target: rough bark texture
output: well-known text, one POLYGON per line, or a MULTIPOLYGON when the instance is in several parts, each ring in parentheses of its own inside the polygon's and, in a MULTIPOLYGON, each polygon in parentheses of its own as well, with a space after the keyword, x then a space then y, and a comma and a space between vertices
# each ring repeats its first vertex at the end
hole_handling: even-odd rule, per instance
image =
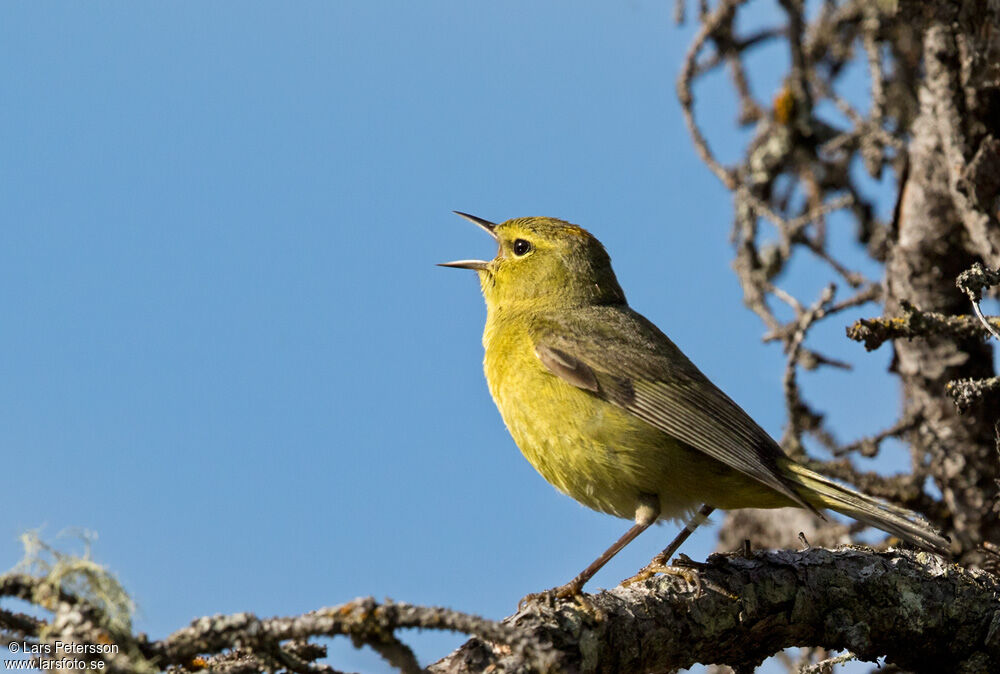
MULTIPOLYGON (((965 136, 963 119, 956 110, 962 100, 961 62, 956 34, 956 17, 934 17, 923 36, 926 77, 919 90, 919 112, 910 132, 908 178, 901 190, 895 239, 886 267, 886 315, 904 316, 904 303, 945 315, 968 314, 969 300, 955 285, 955 279, 976 261, 996 256, 987 236, 982 240, 985 250, 974 244, 974 237, 963 217, 964 197, 957 193, 951 174, 966 164, 959 139, 965 136)), ((922 421, 906 435, 916 458, 929 457, 929 470, 944 497, 951 516, 950 531, 969 561, 976 561, 975 547, 984 540, 1000 541, 1000 521, 995 507, 998 465, 993 426, 996 414, 977 413, 961 414, 945 392, 948 382, 965 378, 984 379, 993 376, 992 348, 979 337, 969 338, 927 335, 920 339, 895 339, 894 371, 901 377, 905 413, 922 421)), ((984 49, 983 43, 970 35, 970 49, 984 49)))
MULTIPOLYGON (((704 564, 689 564, 686 578, 664 576, 590 596, 586 609, 566 601, 553 605, 535 601, 501 624, 448 609, 362 599, 296 616, 263 619, 247 613, 203 617, 158 642, 132 633, 125 622, 114 621, 93 592, 115 586, 99 569, 66 559, 54 578, 11 573, 0 577, 0 597, 16 597, 47 608, 53 615, 49 622, 0 609, 3 645, 16 641, 23 651, 56 641, 108 647, 108 651, 77 656, 85 668, 117 672, 150 672, 169 668, 178 673, 206 670, 233 672, 287 671, 336 674, 332 667, 315 662, 327 652, 310 638, 344 636, 375 650, 401 671, 412 674, 422 671, 412 652, 394 633, 401 628, 447 629, 476 635, 456 652, 430 667, 431 672, 635 672, 668 671, 698 663, 722 663, 746 672, 776 651, 800 645, 849 650, 861 659, 885 658, 886 662, 918 672, 1000 672, 1000 580, 985 571, 966 569, 929 553, 848 548, 834 551, 815 548, 802 551, 757 552, 746 556, 714 555, 704 564), (75 595, 54 585, 82 571, 89 579, 75 595)), ((40 660, 57 659, 63 654, 41 655, 40 660)))
MULTIPOLYGON (((698 663, 720 663, 746 670, 783 648, 806 645, 849 650, 865 661, 885 657, 885 661, 918 672, 983 672, 1000 670, 1000 604, 995 593, 1000 589, 996 578, 982 571, 968 571, 925 553, 814 549, 802 552, 778 551, 754 554, 751 558, 715 555, 696 571, 703 591, 669 577, 654 579, 639 587, 614 589, 591 597, 597 619, 565 603, 556 608, 533 605, 504 621, 551 645, 561 654, 556 667, 562 671, 631 673, 674 670, 698 663)), ((531 663, 477 638, 430 668, 433 673, 533 670, 531 663)))

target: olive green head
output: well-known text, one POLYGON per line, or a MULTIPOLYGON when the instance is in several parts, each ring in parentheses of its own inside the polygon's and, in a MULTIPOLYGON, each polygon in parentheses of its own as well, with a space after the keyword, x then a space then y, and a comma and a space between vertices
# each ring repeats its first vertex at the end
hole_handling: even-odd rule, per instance
POLYGON ((625 297, 612 269, 609 256, 600 242, 583 228, 554 218, 535 217, 514 219, 497 224, 467 214, 455 212, 488 232, 499 244, 497 255, 493 260, 463 260, 441 264, 445 266, 473 269, 478 272, 485 300, 489 307, 503 307, 527 300, 558 306, 575 306, 587 304, 625 304, 625 297))

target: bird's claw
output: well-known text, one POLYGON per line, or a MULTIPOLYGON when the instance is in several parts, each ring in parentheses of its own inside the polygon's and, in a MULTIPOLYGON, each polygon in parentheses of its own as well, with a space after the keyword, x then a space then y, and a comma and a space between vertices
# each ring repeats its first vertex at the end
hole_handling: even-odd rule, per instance
POLYGON ((519 611, 525 610, 530 604, 541 603, 550 609, 555 607, 558 601, 572 598, 580 610, 597 618, 601 617, 602 613, 593 603, 588 595, 584 594, 581 587, 571 582, 561 586, 540 592, 528 594, 519 601, 518 606, 519 611))
POLYGON ((572 583, 567 584, 554 588, 535 593, 528 594, 520 600, 518 606, 520 610, 524 610, 528 604, 540 602, 544 604, 549 608, 553 608, 558 600, 566 599, 571 597, 575 598, 579 598, 583 597, 581 589, 572 583))
POLYGON ((672 565, 665 564, 658 559, 654 560, 635 575, 622 581, 621 585, 626 587, 646 580, 657 574, 671 575, 682 578, 687 584, 695 588, 696 596, 700 597, 704 593, 700 577, 694 570, 699 565, 685 555, 681 554, 672 565))
POLYGON ((667 563, 669 560, 662 552, 652 559, 649 563, 635 575, 622 581, 620 585, 626 587, 650 579, 662 568, 670 567, 667 563))
POLYGON ((657 566, 650 564, 645 567, 636 574, 620 582, 620 586, 627 587, 640 582, 647 580, 655 575, 656 571, 654 570, 657 566))
POLYGON ((735 601, 739 600, 737 596, 712 582, 702 580, 697 570, 705 568, 709 566, 693 560, 682 553, 669 565, 660 563, 655 559, 634 576, 621 582, 621 586, 628 586, 648 579, 657 574, 669 575, 682 578, 688 585, 694 588, 696 598, 700 598, 703 594, 705 587, 735 601))

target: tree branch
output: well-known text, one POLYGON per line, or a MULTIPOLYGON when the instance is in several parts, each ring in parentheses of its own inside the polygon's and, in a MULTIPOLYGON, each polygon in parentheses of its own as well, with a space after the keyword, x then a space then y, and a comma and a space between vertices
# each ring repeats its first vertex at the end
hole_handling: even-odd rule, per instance
POLYGON ((847 337, 855 341, 863 342, 866 350, 873 351, 887 341, 903 338, 908 339, 925 337, 933 335, 945 336, 957 339, 972 339, 983 338, 989 334, 987 320, 1000 328, 1000 319, 996 318, 985 319, 981 322, 975 316, 965 315, 948 315, 935 312, 924 312, 905 301, 901 303, 902 316, 860 319, 847 328, 847 337))
MULTIPOLYGON (((700 593, 671 577, 660 577, 629 588, 618 588, 589 597, 600 618, 595 618, 566 603, 553 607, 532 605, 505 621, 541 642, 551 643, 559 654, 558 668, 562 671, 623 673, 672 670, 700 663, 725 664, 746 672, 774 653, 791 646, 814 645, 836 650, 849 649, 862 661, 881 658, 915 672, 980 672, 1000 669, 1000 580, 984 571, 967 571, 931 554, 896 550, 880 553, 858 548, 837 550, 775 551, 756 553, 750 559, 716 554, 692 571, 704 590, 700 593)), ((506 649, 475 638, 429 669, 438 673, 530 670, 529 664, 506 649)))
POLYGON ((356 646, 369 645, 405 673, 420 670, 410 650, 395 636, 398 629, 412 627, 454 630, 475 636, 463 646, 429 668, 431 672, 638 672, 672 670, 700 662, 725 664, 746 672, 774 653, 796 645, 851 651, 862 661, 881 658, 912 671, 995 672, 1000 666, 1000 579, 983 570, 966 570, 930 553, 895 550, 881 552, 855 547, 833 551, 821 548, 759 552, 750 556, 712 555, 704 565, 685 560, 684 577, 663 576, 587 597, 586 609, 570 601, 552 605, 536 601, 501 623, 447 609, 362 599, 297 616, 261 619, 247 613, 203 617, 164 639, 150 642, 145 636, 107 630, 99 610, 84 598, 60 592, 44 600, 36 591, 47 579, 14 573, 0 578, 0 594, 34 601, 53 613, 52 621, 27 620, 5 611, 0 617, 0 636, 38 644, 57 641, 114 646, 114 651, 84 657, 85 661, 103 660, 110 672, 195 671, 253 672, 274 670, 334 674, 334 668, 314 661, 326 654, 324 646, 309 641, 316 637, 349 636, 356 646))

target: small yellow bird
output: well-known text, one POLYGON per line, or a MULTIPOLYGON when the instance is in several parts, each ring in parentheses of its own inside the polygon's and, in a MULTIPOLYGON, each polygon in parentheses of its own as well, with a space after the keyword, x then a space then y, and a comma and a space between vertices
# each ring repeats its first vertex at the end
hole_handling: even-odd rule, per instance
MULTIPOLYGON (((477 270, 487 308, 484 369, 489 389, 508 429, 526 458, 550 484, 590 508, 635 521, 635 525, 582 573, 554 591, 560 597, 579 595, 584 584, 615 554, 658 519, 691 518, 700 506, 704 516, 714 509, 801 507, 817 512, 827 507, 922 547, 945 553, 950 543, 915 514, 836 483, 794 462, 739 406, 708 380, 667 336, 628 306, 603 245, 583 228, 556 219, 535 217, 508 220, 499 225, 458 211, 497 240, 500 248, 494 260, 459 260, 441 265, 477 270)), ((664 563, 677 546, 672 546, 656 559, 664 563)))

